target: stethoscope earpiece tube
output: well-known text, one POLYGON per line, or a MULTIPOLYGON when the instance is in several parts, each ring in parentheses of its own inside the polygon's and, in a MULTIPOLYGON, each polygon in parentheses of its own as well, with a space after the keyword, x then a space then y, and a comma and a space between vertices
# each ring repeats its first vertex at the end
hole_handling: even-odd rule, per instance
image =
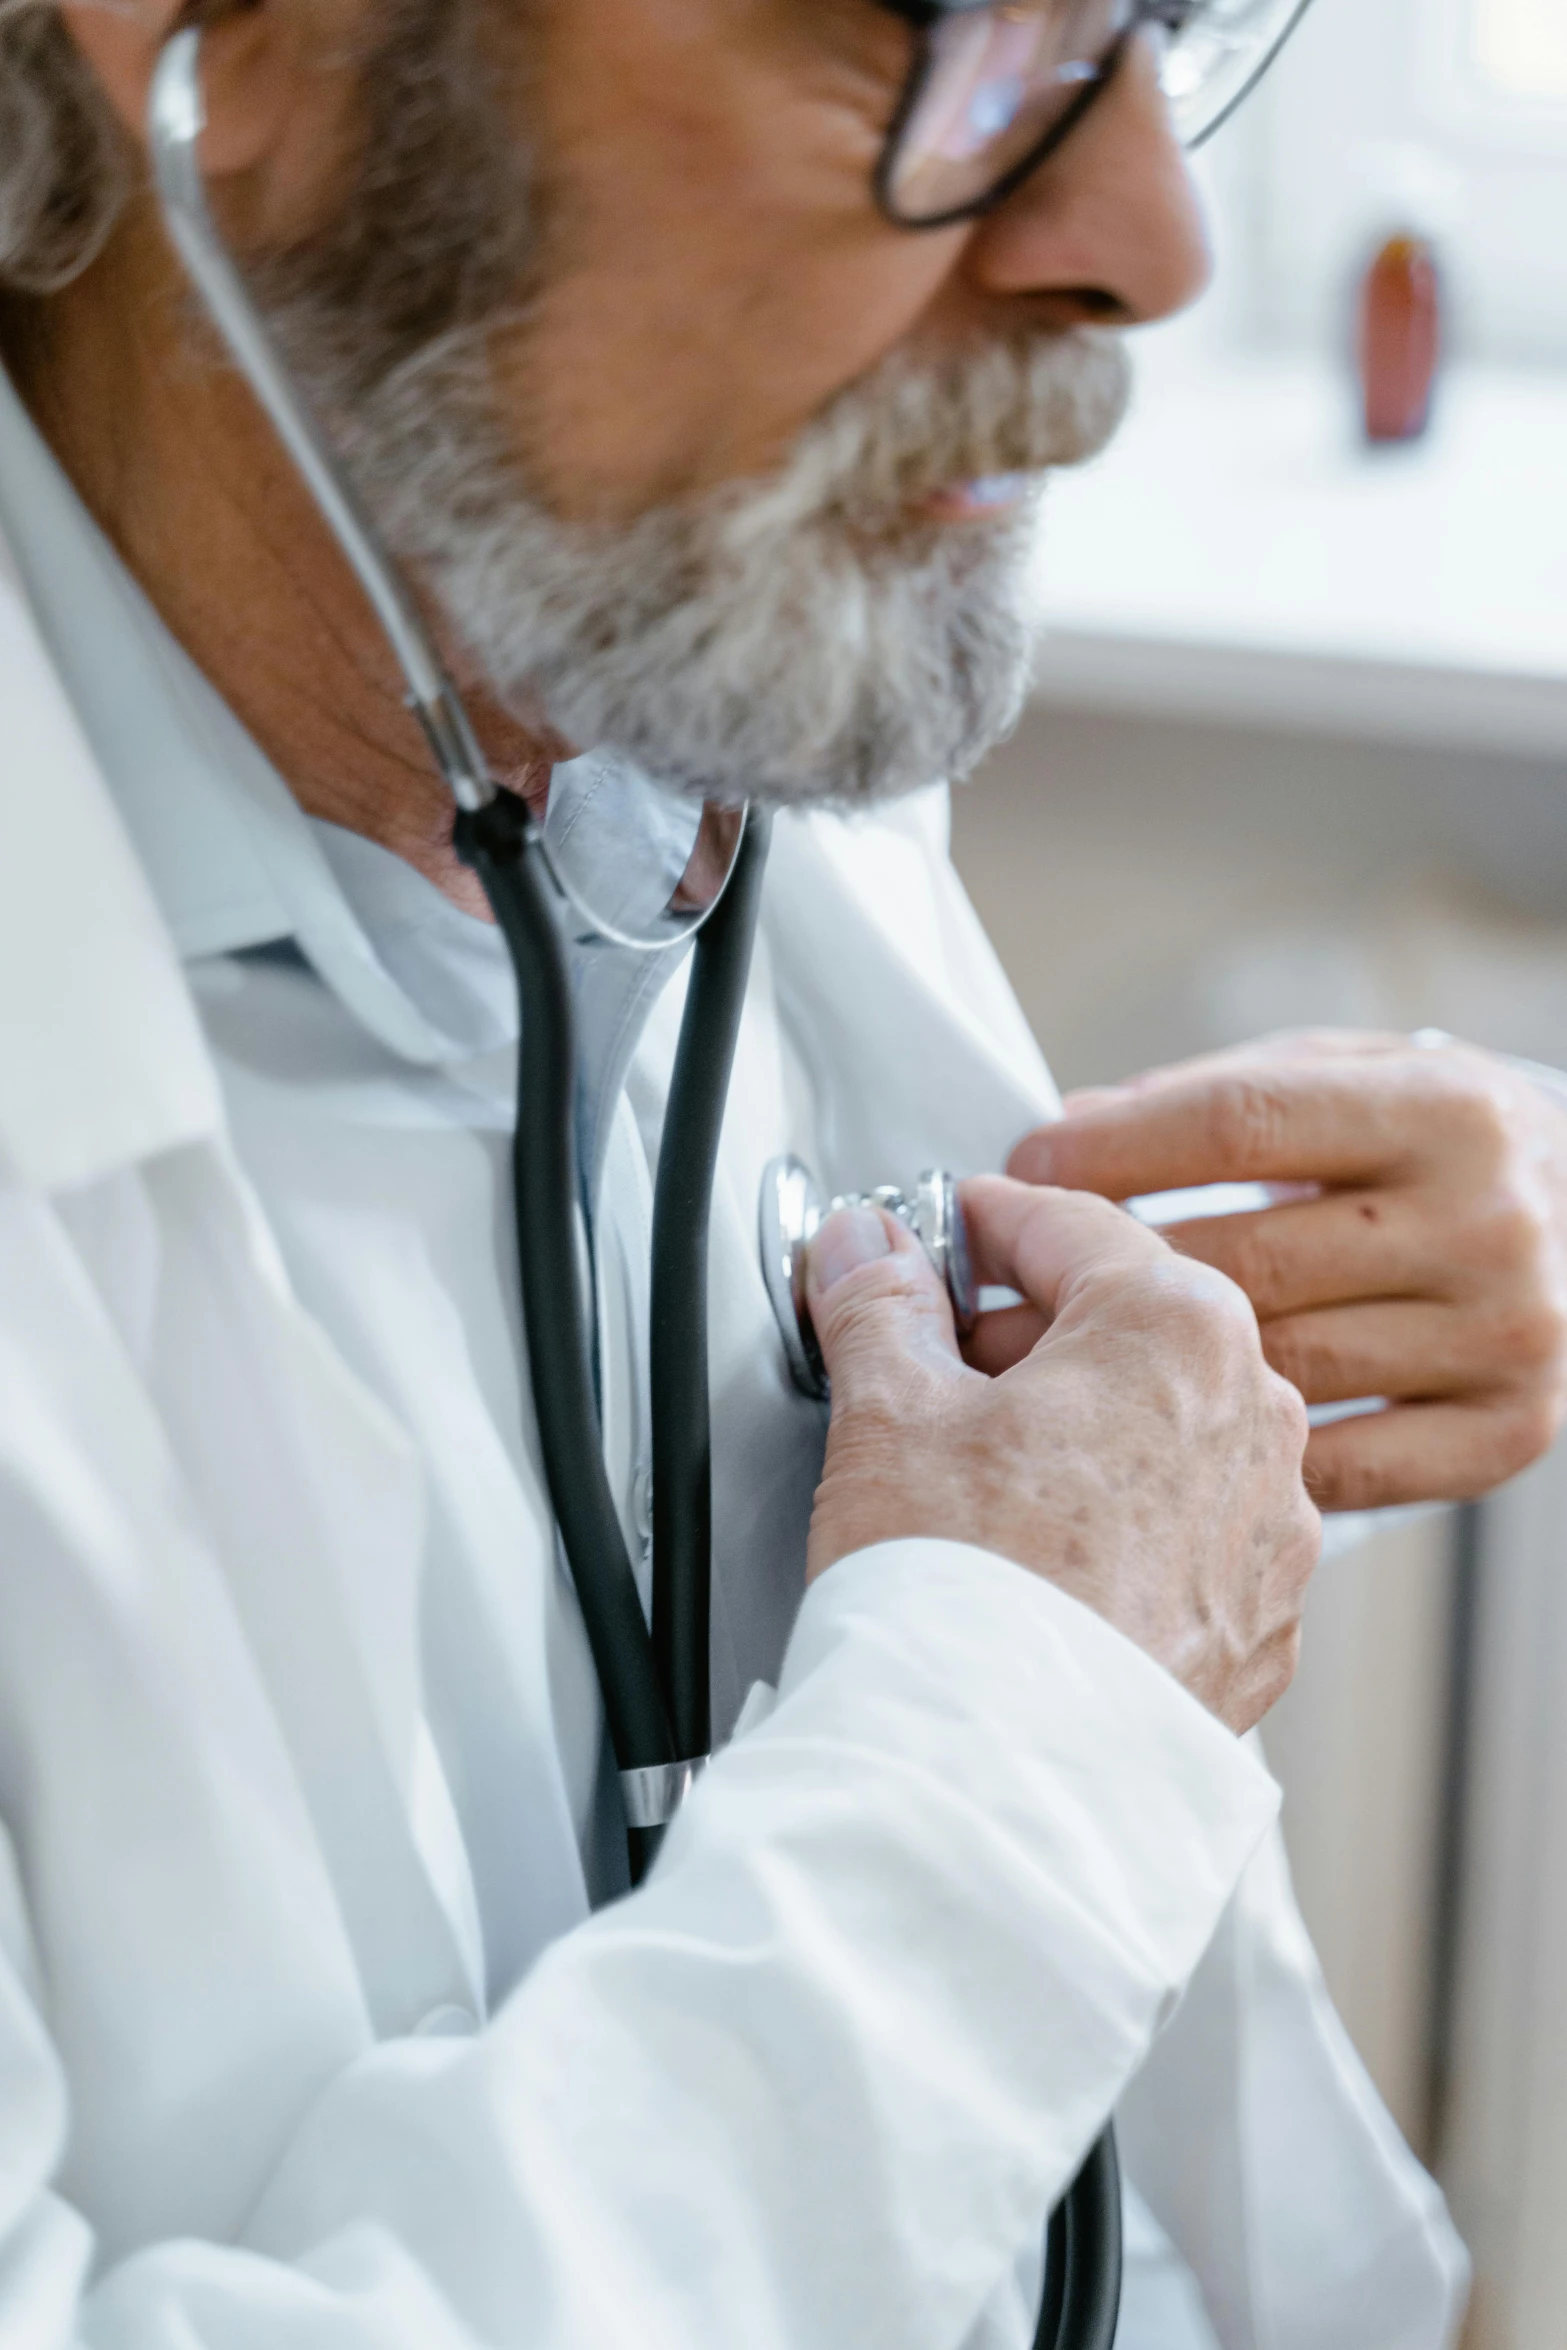
POLYGON ((645 1771, 678 1759, 637 1587, 601 1450, 577 1222, 579 1191, 574 1163, 575 1022, 571 986, 536 826, 522 801, 504 792, 480 810, 458 814, 453 845, 479 876, 513 962, 521 1007, 517 1112, 513 1154, 514 1206, 524 1327, 545 1476, 603 1695, 610 1738, 621 1773, 645 1771))
POLYGON ((653 1648, 681 1759, 705 1759, 711 1743, 709 1680, 712 1516, 710 1410, 707 1345, 709 1215, 716 1159, 751 959, 770 835, 770 815, 754 805, 747 810, 742 843, 722 897, 697 936, 659 1153, 655 1191, 650 1312, 653 1480, 653 1648))

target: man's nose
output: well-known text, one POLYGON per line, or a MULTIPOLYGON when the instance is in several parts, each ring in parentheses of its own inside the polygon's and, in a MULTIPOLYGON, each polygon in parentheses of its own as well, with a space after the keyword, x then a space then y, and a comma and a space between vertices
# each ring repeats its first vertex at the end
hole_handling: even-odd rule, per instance
POLYGON ((1203 210, 1160 87, 1157 50, 1150 38, 1134 39, 1111 83, 1062 146, 977 228, 964 255, 964 274, 987 296, 1029 296, 1042 323, 1063 327, 1080 323, 1139 324, 1166 317, 1193 302, 1209 282, 1211 258, 1203 210))

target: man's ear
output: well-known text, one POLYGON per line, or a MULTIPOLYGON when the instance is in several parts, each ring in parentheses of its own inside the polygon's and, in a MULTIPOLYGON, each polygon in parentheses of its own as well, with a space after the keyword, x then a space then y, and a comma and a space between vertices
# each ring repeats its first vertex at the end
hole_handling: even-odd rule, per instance
POLYGON ((298 9, 288 0, 220 0, 220 5, 198 11, 182 0, 60 0, 60 13, 71 36, 137 148, 143 147, 151 80, 163 45, 184 21, 203 25, 201 71, 207 123, 201 150, 203 169, 210 178, 250 172, 278 149, 297 93, 302 63, 298 9))

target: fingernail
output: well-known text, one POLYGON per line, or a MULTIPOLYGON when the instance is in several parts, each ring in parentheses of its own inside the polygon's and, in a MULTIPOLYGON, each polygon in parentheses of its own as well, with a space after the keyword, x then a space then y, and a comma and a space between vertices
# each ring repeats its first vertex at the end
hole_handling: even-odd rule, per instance
POLYGON ((883 1216, 868 1206, 840 1210, 827 1220, 811 1245, 810 1260, 818 1289, 825 1292, 858 1267, 893 1253, 891 1241, 883 1216))

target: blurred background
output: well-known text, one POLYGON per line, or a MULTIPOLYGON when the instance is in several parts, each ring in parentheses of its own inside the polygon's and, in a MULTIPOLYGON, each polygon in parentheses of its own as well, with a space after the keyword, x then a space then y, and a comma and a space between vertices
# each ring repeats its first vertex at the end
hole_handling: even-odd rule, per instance
MULTIPOLYGON (((958 861, 1064 1085, 1102 1079, 1279 1026, 1323 1022, 1447 1030, 1567 1067, 1567 0, 1319 0, 1273 79, 1203 156, 1220 260, 1216 291, 1190 319, 1146 337, 1131 424, 1106 458, 1051 493, 1037 588, 1048 632, 1026 723, 954 809, 958 861), (1442 355, 1424 433, 1370 446, 1356 354, 1366 269, 1392 238, 1429 259, 1440 303, 1442 355)), ((1567 1457, 1561 1450, 1492 1504, 1402 1524, 1323 1570, 1313 1593, 1301 1678, 1268 1730, 1300 1896, 1345 2020, 1406 2133, 1439 2172, 1477 2263, 1472 2350, 1539 2350, 1567 2341, 1567 1457)))

